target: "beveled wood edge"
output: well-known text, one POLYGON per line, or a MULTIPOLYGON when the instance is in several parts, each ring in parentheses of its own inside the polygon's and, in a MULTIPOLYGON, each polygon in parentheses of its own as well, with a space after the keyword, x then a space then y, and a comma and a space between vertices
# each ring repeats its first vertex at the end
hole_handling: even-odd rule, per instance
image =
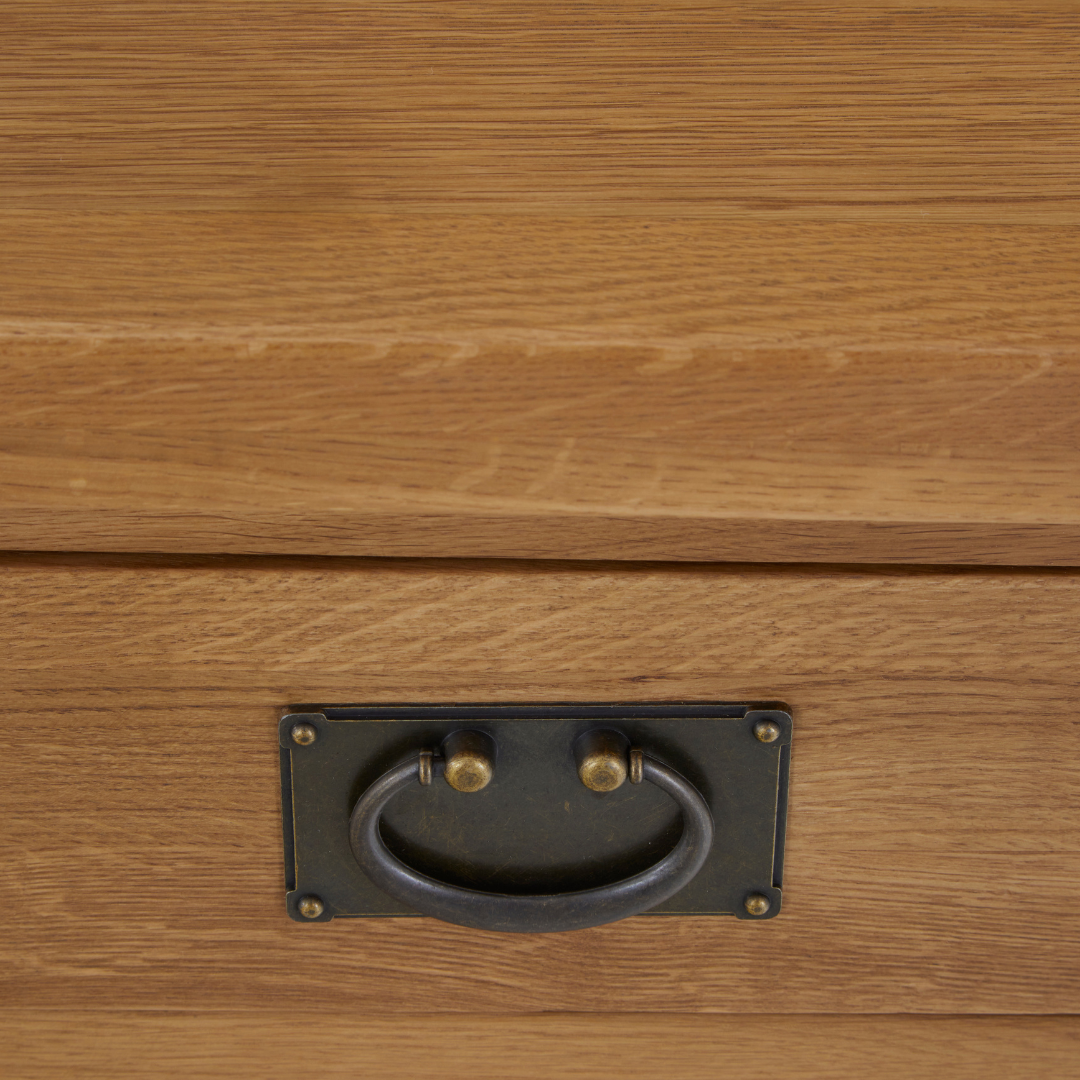
POLYGON ((561 1075, 649 1080, 660 1075, 690 1080, 736 1075, 752 1080, 813 1080, 827 1077, 872 1075, 894 1080, 941 1070, 954 1080, 989 1080, 1026 1074, 1063 1075, 1076 1058, 1080 1027, 1075 1016, 964 1016, 785 1014, 767 1011, 735 1016, 557 1012, 526 1016, 432 1013, 337 1015, 310 1012, 298 1001, 296 1009, 279 1007, 269 1012, 205 1011, 8 1010, 0 1024, 8 1039, 6 1058, 25 1077, 79 1076, 145 1076, 149 1070, 162 1077, 293 1076, 299 1061, 322 1077, 383 1076, 405 1080, 433 1075, 526 1080, 561 1075))
POLYGON ((1076 565, 861 562, 761 562, 730 560, 685 561, 648 559, 616 559, 425 556, 384 556, 266 553, 42 550, 0 549, 0 569, 40 568, 149 571, 160 570, 197 570, 350 573, 396 568, 405 571, 549 573, 589 573, 617 572, 621 574, 694 573, 774 575, 874 575, 904 577, 917 575, 984 576, 1080 576, 1080 556, 1076 565))
MULTIPOLYGON (((677 1023, 728 1025, 762 1023, 762 1012, 703 1011, 597 1010, 581 1011, 539 1009, 509 1012, 474 1009, 463 1011, 433 1009, 425 1006, 425 1015, 443 1023, 501 1020, 509 1024, 541 1024, 569 1020, 587 1023, 598 1018, 625 1019, 634 1023, 651 1020, 661 1023, 677 1023)), ((1080 1014, 1066 1011, 1033 1013, 1011 1012, 940 1013, 908 1011, 855 1012, 811 1011, 770 1011, 768 1021, 790 1021, 811 1024, 818 1021, 831 1021, 854 1025, 896 1022, 978 1024, 1005 1021, 1021 1024, 1060 1021, 1077 1024, 1080 1037, 1080 1014)), ((80 1005, 37 1005, 33 1007, 8 1006, 0 1017, 0 1031, 7 1020, 37 1017, 99 1016, 114 1018, 213 1018, 261 1021, 269 1011, 262 1005, 195 1008, 182 1006, 80 1005)), ((314 1014, 326 1016, 325 1006, 317 1001, 300 997, 288 1006, 288 1014, 314 1014)), ((404 1022, 400 1009, 366 1008, 362 1018, 386 1022, 404 1022)), ((282 1006, 276 1005, 270 1011, 284 1011, 282 1006)))
POLYGON ((544 559, 571 560, 775 563, 1080 567, 1080 523, 995 523, 952 521, 889 522, 885 521, 708 519, 675 517, 622 518, 584 513, 580 515, 356 514, 327 517, 298 514, 239 518, 234 515, 171 513, 167 511, 58 510, 10 508, 0 519, 0 550, 108 552, 171 554, 361 557, 544 559))

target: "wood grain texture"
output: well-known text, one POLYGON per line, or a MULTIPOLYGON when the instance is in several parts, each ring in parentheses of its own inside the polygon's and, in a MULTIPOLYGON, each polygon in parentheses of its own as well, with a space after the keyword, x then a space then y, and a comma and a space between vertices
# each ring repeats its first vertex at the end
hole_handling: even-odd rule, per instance
MULTIPOLYGON (((947 0, 916 11, 905 3, 511 5, 504 3, 10 2, 0 68, 0 547, 79 550, 639 559, 1077 565, 1080 554, 1080 239, 1074 3, 947 0)), ((5 1076, 294 1075, 298 1061, 324 1075, 592 1076, 631 1076, 1067 1076, 1078 1062, 1074 1019, 818 1016, 809 1013, 1040 1013, 1080 1008, 1075 711, 1080 577, 1074 573, 694 566, 7 557, 0 564, 2 894, 10 931, 1 947, 5 1076), (274 721, 291 701, 785 698, 797 722, 785 913, 775 924, 642 919, 579 934, 511 940, 411 919, 297 928, 283 917, 274 721), (447 1054, 464 1034, 488 1055, 447 1054)))
POLYGON ((1048 0, 1021 7, 1001 0, 949 1, 918 8, 904 1, 701 5, 666 1, 569 4, 362 2, 99 2, 95 0, 6 0, 0 131, 0 198, 15 208, 90 209, 461 211, 808 216, 853 220, 1077 223, 1078 103, 1074 58, 1080 18, 1072 0, 1048 0))
POLYGON ((1061 229, 696 222, 463 218, 397 219, 308 215, 152 215, 12 214, 0 307, 0 545, 28 549, 284 552, 325 554, 1075 564, 1080 560, 1080 246, 1075 233, 1061 229))
POLYGON ((919 11, 898 3, 520 5, 504 3, 13 2, 6 3, 0 127, 0 544, 10 548, 442 556, 1074 564, 1080 559, 1078 243, 1075 49, 1080 15, 1069 0, 1018 9, 1000 0, 950 0, 919 11))
POLYGON ((243 1013, 202 1014, 6 1010, 0 1026, 7 1047, 5 1066, 9 1080, 41 1080, 73 1076, 122 1080, 150 1075, 166 1080, 227 1079, 257 1071, 266 1080, 293 1078, 299 1069, 332 1080, 363 1076, 378 1080, 425 1080, 435 1071, 444 1077, 481 1080, 549 1080, 554 1076, 604 1080, 616 1074, 629 1080, 820 1080, 873 1075, 884 1080, 943 1074, 955 1080, 1022 1080, 1073 1075, 1080 1051, 1080 1032, 1076 1018, 972 1018, 741 1016, 732 1018, 551 1015, 524 1017, 412 1015, 398 1018, 316 1016, 288 1009, 257 1016, 243 1013))
POLYGON ((0 650, 4 656, 3 904, 8 916, 0 990, 25 1008, 290 1009, 300 999, 342 1017, 425 1009, 442 1012, 745 1012, 747 1000, 767 1000, 775 1013, 1062 1013, 1080 1009, 1080 815, 1072 793, 1080 779, 1075 716, 1080 575, 1069 571, 908 571, 321 560, 100 560, 42 556, 6 560, 0 576, 0 650), (275 722, 284 706, 313 701, 753 700, 787 700, 796 723, 783 916, 762 925, 721 918, 642 918, 568 935, 498 936, 417 920, 352 920, 302 927, 284 916, 275 722))

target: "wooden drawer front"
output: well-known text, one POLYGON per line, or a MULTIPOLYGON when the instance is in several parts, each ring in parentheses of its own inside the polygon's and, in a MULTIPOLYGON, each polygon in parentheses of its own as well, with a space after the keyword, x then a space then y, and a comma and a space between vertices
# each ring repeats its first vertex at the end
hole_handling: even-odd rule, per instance
POLYGON ((594 1011, 743 1012, 761 996, 778 1012, 1062 1013, 1080 1008, 1080 826, 1076 704, 1080 573, 1065 570, 943 572, 490 562, 89 559, 9 556, 0 570, 6 768, 0 798, 9 843, 3 884, 8 924, 2 980, 26 1007, 316 1009, 327 1015, 423 1008, 440 1012, 594 1011), (671 700, 784 699, 796 716, 783 914, 770 924, 720 919, 637 919, 589 931, 536 938, 485 934, 423 920, 336 921, 323 927, 292 924, 283 911, 276 726, 282 707, 303 701, 414 701, 671 700))

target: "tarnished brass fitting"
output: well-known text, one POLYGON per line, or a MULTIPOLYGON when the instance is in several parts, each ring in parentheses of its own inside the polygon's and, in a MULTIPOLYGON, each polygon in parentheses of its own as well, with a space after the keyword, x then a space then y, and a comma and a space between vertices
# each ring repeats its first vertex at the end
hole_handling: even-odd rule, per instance
POLYGON ((594 791, 605 792, 615 790, 627 779, 629 743, 625 736, 616 731, 602 729, 586 732, 575 741, 574 750, 579 777, 584 785, 594 791))
POLYGON ((443 742, 444 774, 447 783, 456 790, 467 793, 477 791, 487 786, 494 774, 496 748, 494 740, 484 732, 465 730, 451 733, 443 742))

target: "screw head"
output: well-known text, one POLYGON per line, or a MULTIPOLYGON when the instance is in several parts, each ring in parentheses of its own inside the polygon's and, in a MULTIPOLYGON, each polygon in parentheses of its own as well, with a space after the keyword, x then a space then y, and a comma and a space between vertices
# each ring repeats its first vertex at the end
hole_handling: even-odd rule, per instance
POLYGON ((296 744, 305 746, 312 744, 316 739, 318 734, 317 730, 312 724, 306 723, 300 723, 293 726, 291 730, 291 738, 296 744))
POLYGON ((777 740, 781 736, 782 732, 778 724, 771 720, 760 720, 754 726, 753 731, 756 738, 763 743, 771 743, 777 740))
POLYGON ((304 918, 311 919, 316 919, 324 912, 324 906, 321 900, 317 896, 309 895, 301 898, 298 902, 297 909, 304 918))
POLYGON ((761 894, 754 893, 747 896, 744 902, 745 909, 750 915, 757 916, 765 915, 770 909, 771 903, 767 897, 761 894))

